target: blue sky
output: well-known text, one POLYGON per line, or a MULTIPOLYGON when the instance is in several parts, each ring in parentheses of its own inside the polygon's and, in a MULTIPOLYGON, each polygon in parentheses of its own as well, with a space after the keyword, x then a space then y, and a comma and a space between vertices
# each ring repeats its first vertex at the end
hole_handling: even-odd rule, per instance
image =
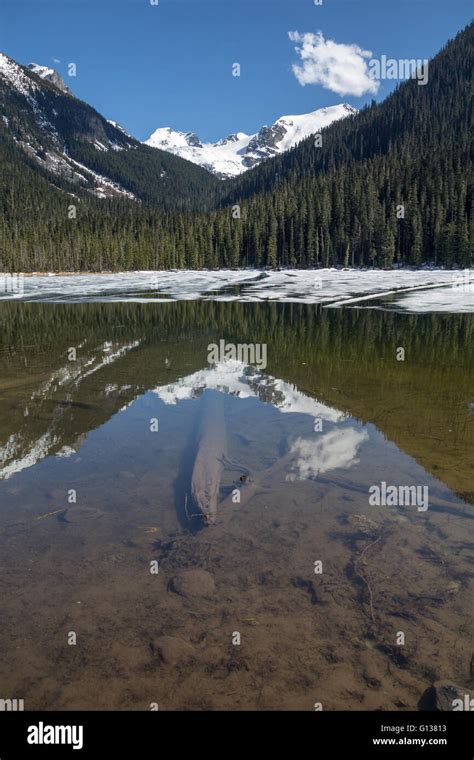
MULTIPOLYGON (((77 64, 77 78, 64 78, 74 92, 108 118, 118 121, 133 135, 143 140, 161 125, 196 132, 202 140, 215 140, 237 130, 252 133, 282 115, 302 113, 345 101, 359 107, 373 98, 383 99, 397 83, 390 79, 381 82, 377 93, 340 94, 334 90, 333 77, 302 86, 292 67, 303 64, 295 48, 309 48, 311 56, 326 53, 331 40, 337 43, 337 56, 354 49, 339 46, 355 46, 377 58, 384 54, 391 58, 430 58, 472 18, 472 0, 323 0, 322 6, 316 6, 313 0, 159 0, 159 5, 151 5, 150 0, 3 0, 0 9, 0 49, 22 63, 34 62, 55 67, 64 77, 69 62, 77 64), (232 64, 240 63, 241 77, 232 76, 232 64), (292 41, 288 32, 298 32, 300 37, 292 41), (309 34, 316 35, 320 30, 322 37, 302 37, 309 34)), ((299 77, 302 81, 314 79, 311 60, 299 77)))

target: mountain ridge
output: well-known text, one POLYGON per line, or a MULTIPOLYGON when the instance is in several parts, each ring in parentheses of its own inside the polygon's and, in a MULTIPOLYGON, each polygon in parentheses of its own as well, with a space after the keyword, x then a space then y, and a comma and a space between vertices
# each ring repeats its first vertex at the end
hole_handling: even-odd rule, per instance
POLYGON ((222 179, 233 177, 259 164, 264 160, 279 155, 293 147, 302 140, 328 126, 335 121, 357 113, 357 109, 346 103, 322 108, 305 114, 280 116, 272 125, 264 125, 256 134, 248 135, 243 132, 233 133, 213 143, 203 143, 195 133, 178 131, 168 127, 157 128, 144 144, 167 151, 200 165, 222 179))
POLYGON ((32 72, 36 74, 42 79, 46 79, 64 93, 74 95, 71 89, 67 87, 63 79, 55 69, 35 63, 31 63, 27 66, 32 72))
POLYGON ((123 197, 135 202, 157 203, 187 210, 210 200, 216 180, 203 169, 167 152, 154 150, 142 144, 114 122, 105 118, 91 106, 73 95, 69 89, 62 85, 54 70, 34 64, 34 68, 22 65, 0 51, 0 139, 10 154, 14 147, 21 150, 16 155, 50 179, 51 184, 74 194, 88 193, 102 199, 123 197))

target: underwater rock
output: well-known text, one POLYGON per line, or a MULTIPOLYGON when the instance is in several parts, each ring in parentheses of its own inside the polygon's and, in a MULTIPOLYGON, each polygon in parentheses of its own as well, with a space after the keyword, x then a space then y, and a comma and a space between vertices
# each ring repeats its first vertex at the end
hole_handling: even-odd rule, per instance
POLYGON ((192 599, 198 597, 204 598, 213 596, 215 589, 215 583, 211 574, 205 570, 199 569, 185 570, 177 574, 171 581, 171 589, 176 593, 186 598, 192 599))
POLYGON ((192 645, 185 641, 177 637, 169 636, 161 636, 151 644, 151 648, 154 655, 158 657, 160 661, 167 665, 175 665, 189 660, 193 658, 195 653, 192 645))
POLYGON ((468 689, 448 681, 437 681, 423 693, 418 706, 420 710, 429 711, 456 711, 473 709, 469 706, 473 695, 469 691, 468 689))

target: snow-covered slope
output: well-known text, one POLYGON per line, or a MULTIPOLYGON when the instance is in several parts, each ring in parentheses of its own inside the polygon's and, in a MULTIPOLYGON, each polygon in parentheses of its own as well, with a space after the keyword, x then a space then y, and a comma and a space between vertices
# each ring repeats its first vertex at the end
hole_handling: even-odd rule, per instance
POLYGON ((100 152, 128 150, 140 144, 127 136, 123 129, 114 126, 85 104, 75 99, 58 73, 53 69, 34 63, 24 67, 0 51, 0 109, 2 137, 9 138, 42 168, 54 176, 68 181, 74 188, 83 189, 100 198, 118 197, 123 196, 135 201, 135 196, 117 182, 87 166, 84 162, 76 160, 71 153, 68 142, 77 135, 77 124, 81 125, 80 137, 82 143, 88 143, 100 152), (23 96, 19 101, 17 95, 23 96))
POLYGON ((68 94, 72 94, 71 90, 66 85, 63 79, 58 72, 51 68, 34 63, 30 63, 28 67, 32 72, 36 74, 41 78, 51 82, 54 85, 62 92, 68 94))
POLYGON ((23 67, 18 64, 12 59, 0 51, 0 76, 13 88, 18 92, 26 97, 29 96, 37 90, 37 85, 25 72, 23 67))
MULTIPOLYGON (((176 197, 181 207, 202 207, 202 195, 212 191, 218 181, 202 168, 166 152, 152 149, 136 140, 114 121, 106 119, 92 107, 72 94, 54 69, 35 63, 25 67, 0 51, 0 142, 6 141, 23 153, 29 171, 37 166, 56 194, 62 192, 80 200, 84 192, 102 199, 122 197, 139 202, 145 199, 164 207, 174 207, 176 197)), ((19 155, 16 151, 10 150, 9 155, 19 155)))
POLYGON ((177 131, 170 128, 159 128, 145 141, 147 145, 167 151, 200 165, 222 178, 238 175, 265 159, 286 151, 308 136, 317 133, 332 122, 356 113, 356 109, 346 103, 317 110, 307 114, 282 116, 270 126, 265 126, 252 136, 239 131, 215 143, 202 143, 195 133, 177 131))

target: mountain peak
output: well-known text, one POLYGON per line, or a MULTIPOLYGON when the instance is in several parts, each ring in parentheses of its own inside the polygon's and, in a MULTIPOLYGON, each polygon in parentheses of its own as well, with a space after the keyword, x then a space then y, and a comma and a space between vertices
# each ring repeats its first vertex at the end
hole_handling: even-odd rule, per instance
POLYGON ((35 63, 28 63, 28 69, 39 76, 42 79, 49 81, 63 93, 73 95, 72 91, 67 87, 63 79, 58 72, 53 69, 52 68, 35 63))
POLYGON ((243 132, 236 132, 213 143, 202 143, 194 133, 177 131, 167 127, 156 129, 144 144, 169 152, 202 166, 222 179, 238 175, 269 157, 285 152, 307 137, 330 125, 334 121, 357 113, 357 109, 345 103, 320 109, 306 114, 282 116, 269 126, 265 125, 255 135, 248 135, 243 132))

